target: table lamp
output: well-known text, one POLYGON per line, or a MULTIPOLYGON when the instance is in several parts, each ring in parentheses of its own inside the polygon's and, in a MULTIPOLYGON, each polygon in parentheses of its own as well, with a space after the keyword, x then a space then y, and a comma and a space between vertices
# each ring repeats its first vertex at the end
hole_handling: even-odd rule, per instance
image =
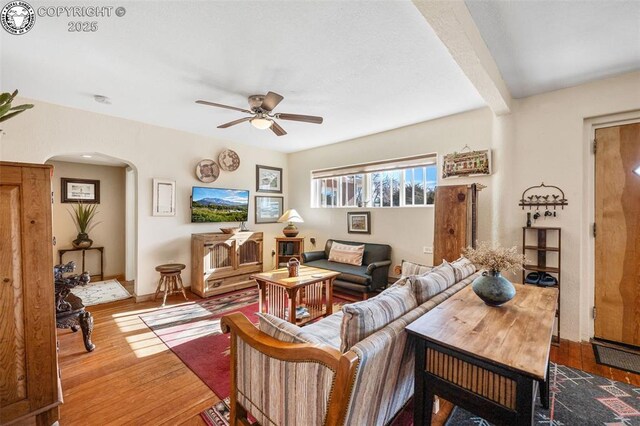
POLYGON ((288 209, 277 221, 281 223, 284 222, 288 222, 288 224, 283 230, 283 234, 287 237, 293 237, 297 236, 299 232, 297 228, 293 223, 301 223, 305 221, 303 219, 295 209, 288 209))

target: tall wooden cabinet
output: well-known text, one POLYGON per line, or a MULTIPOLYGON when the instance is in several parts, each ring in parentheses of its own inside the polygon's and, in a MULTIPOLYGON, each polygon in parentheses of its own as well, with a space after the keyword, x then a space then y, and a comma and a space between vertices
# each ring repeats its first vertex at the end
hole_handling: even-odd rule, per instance
POLYGON ((0 162, 0 424, 31 423, 34 416, 36 425, 50 425, 58 420, 58 406, 61 402, 58 376, 54 298, 51 204, 51 166, 0 162))
POLYGON ((233 234, 215 233, 206 233, 192 234, 192 262, 191 291, 202 297, 206 297, 256 285, 255 281, 250 278, 252 274, 262 272, 263 264, 263 232, 249 232, 233 234))
POLYGON ((468 246, 474 246, 477 239, 477 203, 478 193, 483 187, 478 184, 465 185, 437 186, 435 193, 434 246, 433 265, 439 265, 443 259, 452 262, 461 256, 462 250, 468 246))

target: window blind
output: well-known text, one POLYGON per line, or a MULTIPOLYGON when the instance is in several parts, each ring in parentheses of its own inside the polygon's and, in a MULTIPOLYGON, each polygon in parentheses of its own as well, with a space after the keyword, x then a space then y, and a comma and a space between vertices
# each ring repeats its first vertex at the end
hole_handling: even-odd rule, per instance
POLYGON ((312 179, 327 178, 366 173, 389 171, 417 167, 436 164, 437 160, 437 153, 430 153, 414 156, 405 157, 389 160, 384 160, 365 163, 354 165, 337 167, 315 170, 311 171, 311 175, 312 179))

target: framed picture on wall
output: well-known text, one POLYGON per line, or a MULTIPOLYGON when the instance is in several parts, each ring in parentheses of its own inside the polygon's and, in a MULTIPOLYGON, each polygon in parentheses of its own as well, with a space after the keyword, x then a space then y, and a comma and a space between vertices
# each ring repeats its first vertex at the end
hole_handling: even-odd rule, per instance
POLYGON ((255 224, 276 223, 283 213, 283 197, 273 196, 255 196, 255 224))
POLYGON ((456 152, 443 156, 442 165, 442 178, 448 178, 466 176, 491 175, 491 150, 470 151, 456 152))
POLYGON ((365 234, 371 234, 371 219, 370 212, 348 212, 347 215, 348 230, 347 228, 348 233, 365 234))
POLYGON ((259 192, 282 193, 282 179, 283 169, 281 168, 260 165, 256 165, 256 191, 259 192))
POLYGON ((153 181, 153 197, 152 216, 175 216, 176 202, 176 184, 173 180, 154 178, 153 181))
POLYGON ((67 178, 61 178, 61 203, 76 203, 81 202, 85 203, 98 204, 100 203, 100 181, 98 180, 67 178))

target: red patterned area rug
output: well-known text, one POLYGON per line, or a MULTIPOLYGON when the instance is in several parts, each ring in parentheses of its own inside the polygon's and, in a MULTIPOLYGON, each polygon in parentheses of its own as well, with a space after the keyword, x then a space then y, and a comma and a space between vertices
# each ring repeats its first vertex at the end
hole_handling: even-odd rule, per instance
POLYGON ((230 381, 229 336, 222 333, 220 326, 220 317, 233 312, 240 312, 247 316, 252 322, 257 324, 258 300, 258 289, 248 289, 206 299, 165 308, 139 316, 159 338, 209 387, 222 399, 229 396, 230 381))
MULTIPOLYGON (((222 400, 203 412, 201 416, 211 426, 227 426, 229 413, 228 400, 230 385, 230 349, 229 336, 222 333, 220 326, 220 317, 233 312, 240 312, 247 316, 254 324, 258 324, 258 290, 253 288, 165 308, 139 316, 147 325, 179 358, 189 368, 222 400)), ((334 295, 334 312, 347 301, 334 295)))

